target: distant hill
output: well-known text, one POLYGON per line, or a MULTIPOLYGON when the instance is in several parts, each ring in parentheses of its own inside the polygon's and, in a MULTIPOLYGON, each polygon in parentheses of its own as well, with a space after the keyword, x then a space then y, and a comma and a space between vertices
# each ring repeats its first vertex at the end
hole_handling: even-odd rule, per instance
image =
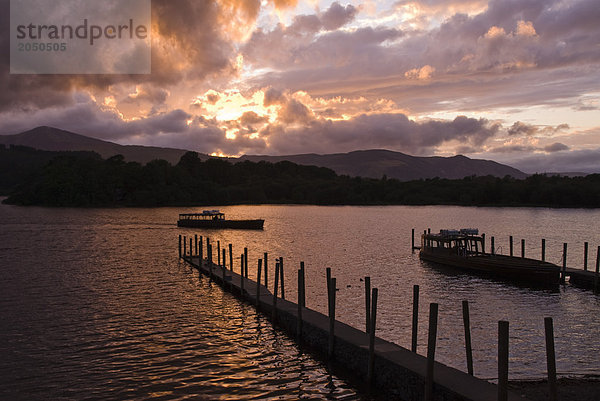
MULTIPOLYGON (((287 160, 300 165, 311 165, 330 168, 340 175, 359 176, 373 178, 387 177, 407 181, 416 179, 440 177, 440 178, 457 179, 474 175, 481 176, 490 175, 498 177, 509 175, 515 178, 524 178, 528 175, 519 170, 493 161, 473 159, 464 156, 444 157, 417 157, 387 150, 362 150, 348 153, 328 154, 324 155, 314 154, 304 154, 283 156, 249 155, 236 159, 228 159, 233 162, 246 160, 275 162, 287 160)), ((173 164, 177 163, 186 150, 178 149, 130 145, 126 146, 88 137, 71 132, 50 127, 43 126, 15 135, 0 135, 0 144, 10 144, 26 146, 41 150, 54 151, 93 151, 105 158, 120 154, 128 161, 134 161, 144 164, 155 159, 163 159, 173 164)), ((199 154, 200 159, 206 159, 210 156, 199 154)))
POLYGON ((167 148, 142 146, 136 145, 122 145, 85 136, 71 132, 47 126, 41 126, 16 135, 0 135, 0 144, 25 146, 40 150, 53 151, 93 151, 106 158, 119 154, 123 155, 127 161, 135 161, 143 164, 156 159, 163 159, 168 161, 173 164, 177 163, 181 157, 187 150, 167 148))
POLYGON ((345 153, 323 155, 313 154, 304 154, 284 156, 242 156, 242 160, 275 162, 285 160, 304 165, 313 165, 329 168, 342 175, 380 178, 384 175, 404 181, 425 178, 432 178, 436 177, 452 179, 458 179, 474 175, 481 176, 490 175, 498 177, 510 176, 521 179, 528 176, 521 171, 496 162, 487 160, 473 159, 460 155, 452 157, 417 157, 398 152, 386 150, 364 150, 345 153))

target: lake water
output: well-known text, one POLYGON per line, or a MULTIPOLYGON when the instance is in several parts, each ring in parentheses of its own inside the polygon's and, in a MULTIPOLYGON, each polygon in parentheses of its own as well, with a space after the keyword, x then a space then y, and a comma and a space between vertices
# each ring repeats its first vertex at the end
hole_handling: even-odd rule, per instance
POLYGON ((250 276, 254 278, 257 259, 269 251, 270 281, 275 257, 284 256, 286 271, 286 298, 296 300, 296 270, 301 260, 306 263, 308 307, 326 313, 325 267, 331 267, 339 289, 337 318, 356 327, 364 328, 364 276, 370 276, 372 285, 379 288, 377 335, 405 347, 410 347, 413 284, 420 284, 421 302, 419 353, 426 353, 428 303, 440 303, 437 360, 465 371, 461 300, 470 302, 475 375, 489 380, 496 377, 497 321, 510 321, 510 378, 539 378, 545 375, 544 316, 554 317, 558 373, 563 376, 600 373, 600 297, 567 284, 556 291, 534 290, 423 264, 410 248, 411 229, 476 227, 496 239, 496 246, 507 252, 509 235, 515 236, 515 253, 520 254, 520 238, 526 239, 526 256, 539 257, 541 238, 546 238, 547 260, 560 263, 563 241, 569 244, 568 266, 583 267, 583 241, 590 242, 590 266, 594 269, 600 234, 595 223, 600 220, 599 210, 517 208, 401 207, 234 206, 221 208, 231 218, 265 218, 265 231, 207 231, 176 228, 177 213, 199 211, 204 208, 112 209, 75 209, 25 208, 0 205, 0 399, 224 399, 257 398, 364 399, 351 384, 329 374, 324 364, 304 353, 284 334, 273 328, 266 319, 177 260, 178 234, 207 236, 224 244, 232 243, 237 260, 245 247, 249 247, 250 276))

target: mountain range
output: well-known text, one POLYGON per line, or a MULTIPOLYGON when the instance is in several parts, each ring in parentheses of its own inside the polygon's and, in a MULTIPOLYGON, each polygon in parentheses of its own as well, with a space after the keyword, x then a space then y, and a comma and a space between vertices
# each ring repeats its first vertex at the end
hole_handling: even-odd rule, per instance
MULTIPOLYGON (((490 160, 473 159, 460 155, 449 157, 418 157, 387 150, 361 150, 347 153, 327 154, 303 154, 280 156, 256 155, 246 155, 239 158, 229 158, 233 162, 246 160, 276 162, 285 160, 302 165, 312 165, 329 168, 342 175, 378 178, 385 176, 403 181, 435 177, 457 179, 473 175, 483 176, 488 175, 503 177, 508 175, 521 179, 528 175, 517 169, 490 160)), ((134 161, 144 164, 155 159, 163 159, 175 165, 187 150, 135 145, 122 145, 89 137, 52 127, 42 126, 19 134, 11 135, 0 135, 0 144, 9 145, 21 145, 41 150, 58 151, 95 151, 105 159, 120 153, 128 161, 134 161)), ((210 156, 199 153, 200 158, 205 159, 210 156)))

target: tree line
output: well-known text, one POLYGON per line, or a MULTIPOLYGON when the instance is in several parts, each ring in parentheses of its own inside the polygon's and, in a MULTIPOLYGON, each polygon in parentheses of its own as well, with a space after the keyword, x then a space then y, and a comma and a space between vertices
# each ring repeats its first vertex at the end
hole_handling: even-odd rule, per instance
POLYGON ((155 160, 144 165, 134 162, 127 162, 120 155, 105 159, 92 152, 45 152, 22 147, 0 148, 0 193, 9 194, 4 203, 20 205, 37 205, 69 207, 98 207, 131 206, 138 207, 248 204, 384 205, 396 204, 409 205, 522 206, 557 207, 600 207, 600 174, 594 174, 583 177, 550 176, 537 174, 521 180, 510 177, 472 176, 461 179, 424 179, 405 182, 385 177, 377 179, 338 175, 331 169, 313 166, 305 166, 286 161, 276 163, 247 161, 234 163, 223 159, 213 158, 202 161, 195 152, 187 152, 175 166, 163 160, 155 160))

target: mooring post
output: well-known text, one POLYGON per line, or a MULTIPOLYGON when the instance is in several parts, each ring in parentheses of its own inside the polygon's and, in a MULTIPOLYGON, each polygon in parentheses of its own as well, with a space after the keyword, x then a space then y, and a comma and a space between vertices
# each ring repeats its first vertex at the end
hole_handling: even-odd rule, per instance
POLYGON ((195 233, 194 238, 195 252, 195 256, 198 256, 199 255, 198 250, 198 235, 196 234, 195 233))
POLYGON ((222 250, 222 259, 223 263, 220 267, 222 271, 222 274, 223 286, 225 286, 226 278, 226 266, 225 259, 226 251, 224 247, 222 250))
POLYGON ((482 233, 482 248, 481 250, 482 254, 485 254, 485 237, 486 239, 485 233, 482 233))
POLYGON ((274 321, 276 317, 276 310, 277 298, 279 282, 279 269, 278 262, 276 259, 275 268, 275 275, 274 284, 273 301, 272 320, 274 321))
POLYGON ((434 380, 433 380, 435 356, 435 352, 437 336, 438 312, 438 303, 430 303, 429 326, 427 356, 427 364, 425 386, 425 401, 431 401, 433 398, 433 388, 434 380))
POLYGON ((279 260, 280 271, 281 291, 281 297, 284 301, 285 299, 285 295, 284 276, 284 268, 283 257, 280 257, 279 260))
POLYGON ((493 235, 491 238, 491 254, 495 254, 495 239, 493 235))
POLYGON ((298 289, 297 290, 298 295, 297 306, 297 339, 300 340, 302 336, 302 307, 303 309, 302 302, 302 294, 303 288, 302 278, 303 280, 302 273, 302 269, 298 269, 297 276, 297 285, 298 289))
POLYGON ((566 275, 567 255, 567 243, 564 243, 563 246, 563 255, 562 272, 561 279, 560 277, 561 283, 565 283, 566 281, 566 275))
POLYGON ((462 303, 463 320, 465 336, 465 343, 467 366, 467 370, 469 375, 474 375, 473 370, 473 359, 472 354, 471 335, 470 326, 469 305, 467 300, 463 300, 462 303))
POLYGON ((331 287, 329 293, 329 335, 328 354, 328 358, 331 360, 334 354, 334 339, 335 335, 334 331, 335 327, 336 298, 336 278, 330 278, 330 285, 331 287))
POLYGON ((369 336, 369 354, 368 377, 368 385, 371 386, 373 385, 374 377, 374 367, 375 351, 376 325, 377 307, 378 291, 377 287, 372 289, 371 317, 369 336))
POLYGON ((366 276, 364 282, 365 280, 365 309, 366 313, 365 315, 366 329, 366 333, 370 333, 370 324, 371 316, 370 318, 371 304, 371 292, 370 277, 366 276))
POLYGON ((328 300, 330 296, 330 292, 331 286, 330 288, 331 272, 331 268, 327 267, 326 270, 326 276, 327 292, 328 300))
POLYGON ((587 271, 588 269, 588 246, 589 246, 588 242, 584 242, 584 271, 587 271))
POLYGON ((300 299, 302 307, 306 307, 305 285, 305 268, 304 263, 302 260, 300 263, 301 279, 302 277, 301 286, 301 293, 302 295, 300 299))
POLYGON ((598 291, 599 278, 600 274, 600 246, 598 246, 597 252, 596 265, 595 274, 595 278, 594 287, 595 291, 598 291))
POLYGON ((508 396, 508 381, 509 359, 509 321, 499 321, 498 324, 498 401, 506 401, 508 396))
POLYGON ((190 235, 189 242, 189 252, 190 260, 193 255, 193 240, 191 236, 190 235))
POLYGON ((525 258, 525 239, 521 239, 521 257, 524 258, 525 258))
POLYGON ((213 271, 212 269, 213 265, 212 260, 212 245, 208 244, 207 247, 207 254, 209 270, 209 275, 212 280, 213 275, 213 271))
POLYGON ((229 252, 230 266, 230 270, 233 271, 234 269, 233 252, 232 247, 232 243, 228 244, 229 252))
POLYGON ((268 287, 268 253, 266 252, 264 252, 264 279, 265 287, 269 288, 268 287))
POLYGON ((419 302, 419 285, 413 285, 413 302, 412 325, 412 334, 411 351, 415 353, 417 352, 417 344, 418 324, 419 302))
POLYGON ((179 259, 181 259, 182 255, 182 235, 179 235, 179 259))
POLYGON ((512 258, 513 254, 513 237, 512 234, 509 238, 509 245, 510 255, 512 258))
POLYGON ((244 271, 244 254, 241 254, 240 261, 240 289, 242 298, 244 298, 244 286, 245 282, 244 271))
POLYGON ((246 246, 244 249, 244 274, 247 279, 248 276, 248 249, 246 246))
POLYGON ((183 250, 184 260, 187 255, 187 246, 186 248, 187 239, 185 235, 183 238, 183 250))
POLYGON ((544 239, 542 239, 541 250, 541 260, 544 261, 545 261, 546 257, 546 240, 544 239))
POLYGON ((548 399, 551 401, 557 401, 557 381, 556 372, 555 349, 553 329, 553 320, 551 317, 547 317, 544 319, 545 327, 546 353, 547 359, 547 369, 549 389, 550 398, 548 399))
POLYGON ((412 228, 412 243, 411 250, 414 251, 415 247, 415 230, 416 229, 412 228))
POLYGON ((261 278, 261 274, 262 260, 258 259, 257 275, 256 288, 256 304, 257 310, 260 306, 260 294, 261 278))

